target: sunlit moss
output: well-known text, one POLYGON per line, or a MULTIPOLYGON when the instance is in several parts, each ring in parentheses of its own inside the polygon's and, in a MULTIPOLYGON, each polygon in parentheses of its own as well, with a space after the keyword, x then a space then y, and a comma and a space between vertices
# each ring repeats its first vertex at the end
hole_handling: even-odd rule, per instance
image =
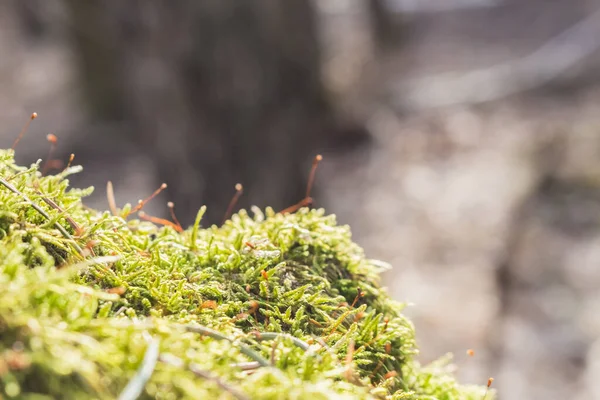
POLYGON ((170 226, 160 227, 148 222, 124 218, 130 205, 118 216, 85 208, 80 199, 92 191, 71 189, 66 178, 81 168, 72 167, 55 176, 41 176, 36 164, 28 168, 15 166, 12 151, 0 151, 0 293, 0 394, 6 398, 40 399, 129 398, 140 385, 140 398, 174 399, 179 398, 326 399, 335 398, 482 399, 485 388, 460 386, 441 363, 421 368, 412 358, 417 352, 412 324, 401 314, 402 305, 391 300, 378 283, 382 263, 369 260, 351 239, 349 227, 336 225, 335 216, 304 208, 291 215, 253 209, 253 216, 242 210, 220 227, 198 228, 198 224, 180 233, 170 226))

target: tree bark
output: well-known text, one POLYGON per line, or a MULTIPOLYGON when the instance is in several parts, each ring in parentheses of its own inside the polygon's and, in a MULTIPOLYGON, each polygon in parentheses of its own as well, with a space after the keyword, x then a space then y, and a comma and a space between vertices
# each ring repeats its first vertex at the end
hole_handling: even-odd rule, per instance
POLYGON ((321 64, 315 14, 310 0, 213 0, 191 0, 172 2, 153 0, 136 1, 108 0, 64 0, 71 11, 73 46, 79 61, 84 98, 92 118, 124 121, 132 125, 132 136, 154 160, 161 180, 169 184, 169 197, 175 202, 182 219, 189 223, 202 203, 209 207, 208 220, 215 223, 221 219, 238 181, 245 185, 241 205, 271 205, 279 210, 301 199, 312 156, 323 147, 334 126, 333 112, 321 82, 321 64))
POLYGON ((394 17, 386 6, 386 0, 369 0, 369 15, 371 22, 371 27, 376 45, 380 48, 384 48, 397 43, 398 37, 398 21, 394 21, 394 17))

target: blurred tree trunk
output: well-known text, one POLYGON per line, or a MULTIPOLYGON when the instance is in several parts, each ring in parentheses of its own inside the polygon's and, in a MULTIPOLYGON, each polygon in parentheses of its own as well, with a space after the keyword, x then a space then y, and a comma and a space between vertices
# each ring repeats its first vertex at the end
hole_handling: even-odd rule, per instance
POLYGON ((369 15, 373 37, 377 46, 381 48, 395 44, 398 38, 398 30, 397 21, 394 21, 394 16, 386 6, 386 0, 369 0, 369 15))
POLYGON ((301 200, 312 156, 324 146, 334 127, 333 113, 322 85, 320 72, 321 64, 315 14, 310 0, 202 0, 177 1, 64 0, 70 13, 72 43, 79 62, 84 100, 92 119, 124 121, 131 124, 136 140, 155 161, 161 180, 169 184, 169 197, 175 201, 181 219, 188 223, 202 203, 209 207, 208 219, 215 223, 221 219, 238 181, 244 185, 243 207, 254 204, 280 209, 301 200))

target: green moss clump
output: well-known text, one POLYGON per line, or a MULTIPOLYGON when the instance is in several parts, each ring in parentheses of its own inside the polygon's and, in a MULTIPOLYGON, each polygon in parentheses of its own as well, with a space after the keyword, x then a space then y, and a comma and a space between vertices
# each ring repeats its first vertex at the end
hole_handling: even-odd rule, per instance
POLYGON ((481 399, 486 388, 459 385, 447 369, 447 361, 422 368, 412 357, 417 353, 412 324, 401 314, 402 305, 391 300, 378 284, 381 263, 366 259, 361 249, 352 241, 348 227, 336 225, 335 216, 325 216, 323 210, 303 209, 288 215, 254 209, 252 217, 242 210, 220 227, 199 228, 203 208, 194 226, 180 233, 171 226, 159 227, 146 221, 128 220, 129 204, 118 215, 87 209, 80 200, 92 190, 69 189, 67 176, 81 169, 74 166, 54 176, 42 176, 36 164, 26 168, 15 165, 12 151, 0 150, 0 377, 0 397, 26 399, 131 399, 138 398, 333 399, 481 399))

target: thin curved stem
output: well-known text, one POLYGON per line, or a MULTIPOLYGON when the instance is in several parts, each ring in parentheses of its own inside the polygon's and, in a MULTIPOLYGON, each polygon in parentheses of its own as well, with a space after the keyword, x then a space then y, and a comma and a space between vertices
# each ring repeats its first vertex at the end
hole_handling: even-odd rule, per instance
POLYGON ((232 339, 216 331, 204 326, 198 325, 184 325, 186 330, 208 336, 218 340, 225 340, 231 343, 239 346, 241 352, 255 361, 256 361, 262 366, 270 366, 270 363, 266 359, 246 345, 239 343, 237 343, 232 339))

